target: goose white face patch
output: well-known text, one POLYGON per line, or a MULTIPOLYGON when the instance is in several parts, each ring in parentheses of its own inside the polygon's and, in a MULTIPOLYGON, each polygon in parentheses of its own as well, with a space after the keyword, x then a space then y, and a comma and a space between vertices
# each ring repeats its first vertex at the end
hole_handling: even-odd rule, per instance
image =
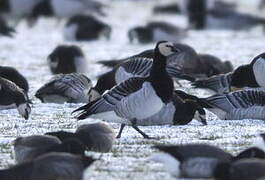
POLYGON ((259 86, 264 87, 265 87, 265 59, 263 58, 259 58, 254 64, 253 66, 253 70, 255 78, 259 86))
POLYGON ((168 56, 174 54, 174 53, 171 49, 171 47, 175 46, 172 44, 174 43, 168 42, 164 42, 166 43, 160 43, 158 47, 161 54, 165 56, 168 56))
POLYGON ((54 62, 53 60, 52 62, 51 58, 48 58, 48 62, 49 66, 53 69, 56 69, 58 65, 59 61, 57 57, 54 62))

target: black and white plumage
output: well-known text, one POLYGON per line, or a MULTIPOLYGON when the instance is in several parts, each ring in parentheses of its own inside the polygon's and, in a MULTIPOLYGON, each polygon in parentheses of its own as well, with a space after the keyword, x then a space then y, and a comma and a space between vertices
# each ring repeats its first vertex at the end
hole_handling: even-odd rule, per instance
POLYGON ((14 83, 26 92, 28 92, 29 88, 28 82, 26 78, 18 71, 15 68, 7 66, 0 66, 0 77, 1 77, 13 82, 14 83))
POLYGON ((45 135, 34 135, 30 136, 24 137, 19 137, 15 139, 14 144, 14 150, 15 158, 18 163, 26 162, 27 161, 31 161, 41 155, 46 154, 52 152, 67 152, 69 153, 83 155, 85 150, 85 148, 81 141, 75 138, 68 139, 63 141, 61 141, 56 137, 45 135))
POLYGON ((7 24, 5 20, 1 18, 0 19, 0 34, 4 36, 11 37, 13 37, 13 35, 15 32, 15 30, 7 24))
POLYGON ((101 3, 97 1, 91 0, 37 0, 39 1, 32 11, 31 10, 30 18, 36 19, 42 16, 47 17, 54 17, 59 19, 66 18, 70 18, 76 15, 88 14, 87 13, 87 12, 100 14, 103 15, 103 9, 104 5, 101 3))
POLYGON ((107 124, 102 122, 97 122, 99 123, 91 123, 79 126, 76 131, 77 132, 73 133, 64 131, 50 132, 45 134, 50 135, 57 137, 62 141, 63 141, 70 138, 76 138, 80 140, 85 146, 88 151, 104 152, 108 152, 111 151, 113 143, 115 139, 115 137, 113 129, 107 124))
POLYGON ((77 72, 78 73, 86 73, 88 69, 87 65, 86 60, 82 51, 78 46, 72 45, 74 46, 62 45, 58 45, 53 51, 47 58, 50 69, 53 74, 61 74, 59 73, 65 74, 77 72))
POLYGON ((256 119, 265 120, 265 115, 264 111, 265 111, 264 107, 265 103, 265 92, 263 91, 251 90, 242 90, 244 91, 239 91, 233 92, 228 94, 216 95, 206 98, 201 98, 200 101, 203 107, 207 108, 208 110, 212 112, 220 118, 220 119, 225 120, 231 120, 252 119, 256 119))
POLYGON ((60 74, 53 77, 49 82, 45 84, 37 90, 35 96, 39 99, 44 103, 66 103, 64 102, 71 103, 87 103, 96 99, 100 96, 100 95, 92 89, 92 84, 91 80, 84 75, 82 74, 76 73, 73 73, 69 74, 60 74))
POLYGON ((251 63, 244 65, 242 65, 237 68, 230 74, 222 75, 209 78, 204 80, 204 79, 199 80, 194 82, 194 86, 197 87, 203 88, 207 88, 211 89, 220 93, 222 93, 221 89, 225 91, 222 92, 226 92, 229 90, 233 88, 240 88, 247 87, 254 88, 265 87, 265 81, 263 77, 265 73, 265 53, 262 53, 255 57, 251 62, 251 63), (220 89, 217 88, 222 88, 220 89))
POLYGON ((186 37, 187 32, 183 29, 181 29, 171 24, 164 22, 150 22, 145 26, 141 26, 135 27, 129 30, 128 34, 130 42, 147 43, 155 42, 163 40, 165 40, 173 42, 178 42, 184 38, 186 37))
POLYGON ((248 149, 246 152, 245 150, 239 153, 238 155, 234 156, 227 152, 217 147, 211 145, 203 144, 188 144, 184 145, 169 145, 171 146, 162 145, 154 146, 158 149, 163 153, 158 153, 151 156, 150 160, 161 163, 165 166, 165 168, 171 175, 176 177, 191 178, 211 178, 215 177, 217 172, 220 172, 221 169, 220 164, 228 164, 239 161, 243 159, 261 158, 265 155, 264 151, 256 148, 248 149), (262 156, 259 155, 262 154, 262 156))
POLYGON ((64 28, 64 39, 68 40, 69 41, 87 41, 96 40, 102 38, 110 39, 111 31, 111 27, 98 19, 92 16, 91 16, 77 15, 79 16, 74 16, 70 18, 64 28))
POLYGON ((29 104, 30 103, 28 97, 27 93, 22 89, 19 87, 14 83, 4 78, 1 78, 0 76, 0 105, 1 109, 13 108, 16 107, 20 115, 26 119, 28 119, 31 111, 31 108, 29 104))
POLYGON ((114 111, 119 117, 124 118, 126 122, 131 122, 132 127, 140 133, 146 138, 150 137, 148 136, 138 129, 137 124, 137 120, 147 118, 155 114, 161 110, 163 106, 170 102, 172 98, 173 92, 173 82, 166 71, 167 57, 173 54, 177 51, 172 43, 166 41, 162 41, 157 43, 155 50, 155 56, 151 71, 149 76, 144 78, 138 77, 131 78, 119 84, 108 91, 100 98, 86 105, 81 107, 74 111, 75 112, 81 111, 77 116, 78 119, 84 119, 91 115, 110 111, 114 111))
POLYGON ((55 153, 50 153, 40 156, 32 161, 22 163, 9 168, 0 170, 0 179, 3 180, 56 180, 60 179, 75 180, 82 180, 83 175, 83 171, 92 164, 96 160, 91 157, 82 156, 69 154, 70 153, 59 153, 53 152, 55 153))

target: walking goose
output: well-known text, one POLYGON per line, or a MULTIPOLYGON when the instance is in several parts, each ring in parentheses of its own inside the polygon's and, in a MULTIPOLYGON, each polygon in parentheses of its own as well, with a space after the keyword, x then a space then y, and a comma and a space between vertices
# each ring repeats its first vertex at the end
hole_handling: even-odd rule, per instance
POLYGON ((28 119, 31 111, 31 107, 29 105, 29 101, 27 93, 22 89, 19 87, 14 83, 4 78, 0 77, 0 103, 1 109, 4 109, 14 107, 14 106, 18 108, 17 109, 20 115, 26 119, 28 119))
POLYGON ((149 77, 137 77, 131 78, 115 86, 110 90, 105 93, 102 97, 90 103, 75 110, 73 113, 81 111, 76 117, 80 120, 80 119, 84 119, 94 114, 110 111, 114 111, 119 117, 124 118, 127 123, 129 124, 145 138, 149 138, 150 137, 140 130, 137 126, 137 120, 147 118, 155 114, 161 110, 163 106, 167 104, 171 101, 173 93, 173 82, 166 71, 167 57, 174 54, 177 50, 172 43, 165 41, 161 41, 156 44, 155 51, 155 55, 149 77))

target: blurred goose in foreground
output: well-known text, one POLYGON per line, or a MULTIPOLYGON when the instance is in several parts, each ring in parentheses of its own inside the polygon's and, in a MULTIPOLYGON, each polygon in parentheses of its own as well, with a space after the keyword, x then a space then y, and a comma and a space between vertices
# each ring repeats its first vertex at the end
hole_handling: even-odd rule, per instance
POLYGON ((1 77, 13 82, 14 83, 26 92, 28 92, 29 88, 28 82, 26 78, 19 72, 14 68, 13 67, 5 66, 0 66, 0 77, 1 77))
POLYGON ((7 23, 1 18, 0 19, 0 34, 4 36, 13 37, 13 35, 15 32, 15 30, 13 28, 9 27, 7 23))
POLYGON ((14 108, 16 107, 19 113, 23 118, 28 119, 31 111, 31 108, 29 104, 30 103, 28 97, 27 93, 22 89, 19 87, 14 83, 4 78, 1 78, 0 76, 0 108, 3 109, 14 108))
POLYGON ((70 138, 76 138, 80 140, 85 146, 88 151, 104 152, 108 152, 111 151, 112 146, 115 139, 115 137, 113 129, 108 125, 106 123, 98 122, 99 123, 95 123, 83 125, 77 128, 76 132, 74 133, 64 131, 50 132, 45 134, 49 135, 54 136, 58 138, 62 141, 63 141, 70 138))
POLYGON ((94 100, 100 96, 96 94, 92 88, 92 84, 91 80, 86 77, 85 75, 77 73, 72 73, 70 74, 60 74, 55 76, 47 83, 37 90, 35 96, 39 99, 44 103, 66 103, 64 102, 71 103, 87 103, 94 100))
POLYGON ((111 27, 108 25, 99 20, 92 16, 91 16, 77 15, 79 16, 74 16, 70 18, 64 28, 64 38, 69 41, 88 41, 95 40, 103 38, 110 39, 111 31, 111 27))
POLYGON ((88 68, 87 65, 86 60, 82 51, 78 46, 72 45, 58 45, 53 51, 47 58, 50 69, 53 74, 61 74, 59 73, 65 74, 77 72, 78 73, 86 73, 88 68))
POLYGON ((264 156, 265 152, 258 149, 252 149, 252 155, 248 152, 243 151, 236 156, 231 155, 230 153, 226 152, 219 148, 211 145, 203 144, 188 144, 186 145, 173 145, 169 146, 163 145, 154 146, 158 149, 164 153, 158 153, 151 156, 150 160, 157 162, 163 163, 167 171, 172 175, 176 177, 189 178, 211 178, 215 177, 216 172, 220 171, 220 164, 234 162, 243 159, 247 159, 256 158, 256 152, 260 153, 264 156))
POLYGON ((264 160, 252 158, 253 159, 244 159, 231 163, 221 163, 217 166, 215 174, 215 179, 218 180, 261 180, 265 178, 265 162, 264 160))
POLYGON ((150 22, 145 26, 141 26, 135 27, 129 30, 128 34, 130 42, 147 43, 155 42, 165 40, 173 42, 178 42, 185 37, 186 37, 187 32, 183 29, 181 29, 171 24, 164 22, 150 22))
POLYGON ((255 57, 251 62, 251 63, 244 65, 242 65, 237 68, 231 73, 211 77, 207 79, 201 79, 197 80, 192 84, 197 88, 207 88, 219 93, 229 92, 232 88, 240 88, 247 87, 254 88, 265 87, 265 79, 263 78, 265 73, 265 53, 262 53, 255 57))
POLYGON ((84 146, 78 139, 74 138, 68 139, 64 141, 61 141, 57 138, 52 136, 44 135, 34 135, 30 136, 24 137, 19 137, 15 139, 14 144, 14 148, 15 158, 18 163, 24 162, 26 161, 30 161, 37 158, 38 156, 51 152, 66 152, 74 154, 78 154, 83 155, 85 150, 84 146))
POLYGON ((90 157, 74 155, 67 153, 57 153, 53 152, 55 153, 50 153, 40 156, 32 161, 25 162, 14 166, 7 169, 0 170, 0 179, 5 180, 60 180, 64 179, 71 180, 82 180, 83 173, 85 169, 91 165, 94 161, 96 160, 90 157))
POLYGON ((82 111, 76 116, 79 120, 84 119, 91 115, 110 111, 114 111, 116 115, 124 119, 125 123, 129 124, 145 138, 151 138, 143 132, 137 127, 138 123, 137 122, 138 120, 147 118, 157 113, 166 105, 171 101, 173 93, 173 82, 166 71, 167 57, 174 54, 178 51, 172 43, 165 41, 161 41, 156 44, 155 51, 155 55, 152 67, 149 76, 145 77, 137 77, 131 78, 115 86, 110 90, 105 93, 102 97, 86 105, 79 108, 74 111, 75 112, 82 111))

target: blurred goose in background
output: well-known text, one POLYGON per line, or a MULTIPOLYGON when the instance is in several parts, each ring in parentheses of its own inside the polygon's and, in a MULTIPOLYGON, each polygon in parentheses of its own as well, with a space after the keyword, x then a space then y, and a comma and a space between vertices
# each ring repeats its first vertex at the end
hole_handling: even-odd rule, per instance
POLYGON ((219 29, 226 29, 243 30, 247 30, 258 25, 265 26, 265 19, 257 16, 245 13, 242 13, 236 10, 236 7, 234 3, 229 3, 221 1, 199 0, 189 0, 185 2, 185 6, 186 12, 188 16, 189 22, 189 28, 202 29, 208 28, 219 29))
POLYGON ((102 38, 110 39, 111 30, 110 26, 102 22, 98 19, 92 16, 77 15, 79 16, 74 16, 70 18, 65 26, 64 31, 64 39, 70 41, 87 41, 96 40, 102 38))
POLYGON ((28 92, 29 88, 28 82, 26 78, 19 72, 14 68, 13 67, 5 66, 0 66, 0 77, 1 77, 13 82, 14 83, 26 92, 28 92))
POLYGON ((23 118, 28 119, 31 111, 31 108, 29 104, 30 103, 28 97, 27 93, 22 89, 19 87, 14 83, 4 78, 0 77, 0 109, 16 108, 14 107, 16 107, 19 113, 23 118))
POLYGON ((179 5, 176 3, 171 3, 173 4, 159 5, 155 6, 153 9, 153 13, 156 14, 179 14, 181 13, 181 9, 179 5))
POLYGON ((137 120, 144 119, 150 117, 160 111, 163 107, 171 101, 173 93, 173 82, 166 71, 167 57, 174 54, 178 51, 172 43, 165 41, 161 41, 156 44, 154 61, 149 77, 137 77, 131 78, 119 84, 108 91, 100 98, 90 103, 75 110, 73 113, 78 112, 80 113, 75 117, 80 120, 88 117, 91 115, 110 111, 114 111, 116 115, 124 119, 124 122, 130 125, 137 131, 145 138, 151 138, 140 130, 137 126, 137 120))
POLYGON ((59 73, 65 74, 77 72, 78 73, 86 73, 88 69, 87 63, 83 53, 81 49, 77 46, 73 45, 58 45, 53 51, 47 58, 50 69, 53 74, 61 74, 59 73))
POLYGON ((158 153, 151 156, 150 160, 161 163, 165 166, 165 168, 171 175, 175 177, 188 178, 212 178, 216 176, 216 173, 221 171, 221 167, 220 164, 223 164, 235 162, 245 159, 259 158, 260 157, 258 153, 261 153, 264 158, 265 152, 258 149, 252 149, 252 155, 248 152, 242 151, 238 155, 234 156, 230 153, 226 152, 219 148, 211 145, 203 144, 187 144, 185 145, 158 145, 154 147, 163 152, 162 153, 158 153))
POLYGON ((58 138, 62 141, 63 141, 70 138, 76 138, 80 140, 85 146, 88 151, 104 152, 108 152, 111 151, 113 143, 115 139, 114 131, 113 130, 108 124, 102 122, 98 122, 96 123, 92 123, 79 126, 75 132, 76 133, 73 133, 64 131, 50 132, 45 134, 49 135, 54 136, 58 138))
POLYGON ((100 96, 96 91, 92 89, 92 84, 91 80, 84 75, 82 74, 76 73, 72 73, 70 74, 60 74, 53 77, 49 82, 45 84, 37 90, 35 96, 39 99, 44 103, 59 103, 59 104, 67 102, 68 103, 87 103, 96 99, 100 96))
POLYGON ((7 169, 0 170, 0 179, 17 180, 57 180, 61 179, 74 180, 82 180, 84 170, 92 164, 96 160, 91 157, 82 156, 74 155, 67 153, 59 153, 53 152, 55 153, 50 153, 40 156, 32 161, 25 162, 14 166, 7 169))
POLYGON ((1 18, 0 19, 0 34, 4 36, 11 37, 13 37, 13 35, 16 31, 11 27, 9 27, 5 20, 1 18))
POLYGON ((255 57, 251 62, 251 63, 244 65, 242 65, 237 68, 231 73, 226 74, 217 76, 214 76, 207 79, 201 79, 197 80, 193 83, 194 87, 199 88, 207 88, 219 93, 228 92, 233 88, 242 88, 246 87, 255 88, 265 87, 265 81, 264 77, 265 71, 265 53, 262 53, 255 57))
POLYGON ((141 26, 135 27, 129 30, 128 35, 130 42, 145 43, 150 43, 165 40, 173 42, 178 42, 184 38, 185 38, 187 34, 186 30, 182 29, 179 28, 171 24, 164 22, 150 22, 145 26, 141 26))
POLYGON ((30 18, 36 20, 40 17, 42 16, 49 17, 54 17, 59 19, 66 18, 70 18, 76 15, 79 15, 89 13, 94 13, 102 15, 104 15, 103 10, 104 5, 101 3, 97 1, 93 0, 39 0, 38 4, 34 7, 30 16, 30 18))
POLYGON ((39 156, 50 152, 66 152, 74 154, 78 154, 83 155, 85 150, 85 148, 83 144, 78 139, 74 138, 69 139, 61 141, 57 138, 52 136, 44 135, 34 135, 30 136, 24 137, 19 137, 15 139, 14 144, 14 148, 15 160, 19 163, 25 162, 27 161, 31 161, 35 159, 39 156))

